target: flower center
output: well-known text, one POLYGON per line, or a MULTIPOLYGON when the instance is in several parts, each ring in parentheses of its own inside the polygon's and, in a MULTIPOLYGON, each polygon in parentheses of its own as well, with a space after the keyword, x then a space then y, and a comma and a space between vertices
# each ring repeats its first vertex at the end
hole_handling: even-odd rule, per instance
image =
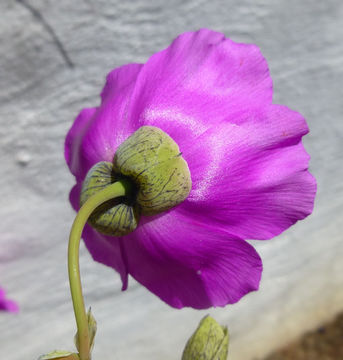
POLYGON ((125 179, 130 181, 132 185, 132 190, 128 196, 122 197, 107 201, 96 209, 90 217, 88 222, 101 233, 114 236, 123 236, 133 231, 137 226, 141 215, 150 216, 169 210, 186 199, 191 189, 191 177, 187 163, 182 157, 178 146, 171 137, 158 128, 150 126, 142 126, 123 143, 119 147, 114 156, 113 163, 107 162, 99 162, 90 169, 83 183, 80 202, 82 206, 89 197, 112 183, 125 179))

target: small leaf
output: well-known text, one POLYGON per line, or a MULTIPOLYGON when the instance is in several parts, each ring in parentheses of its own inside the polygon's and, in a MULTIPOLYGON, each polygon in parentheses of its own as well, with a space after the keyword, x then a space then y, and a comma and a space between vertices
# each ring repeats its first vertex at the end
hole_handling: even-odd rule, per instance
POLYGON ((49 353, 48 354, 42 355, 37 359, 40 360, 53 360, 51 359, 60 360, 79 360, 79 356, 75 353, 74 353, 67 351, 56 350, 49 353))
POLYGON ((88 319, 88 323, 90 340, 90 351, 92 351, 94 345, 94 341, 97 329, 97 323, 92 313, 91 312, 91 308, 89 308, 87 315, 88 319))
MULTIPOLYGON (((89 334, 90 348, 90 353, 92 350, 94 345, 94 341, 97 329, 97 323, 92 313, 91 312, 91 307, 90 307, 87 313, 88 325, 89 334)), ((74 339, 75 345, 78 351, 80 351, 79 346, 79 342, 78 331, 75 335, 74 339)))

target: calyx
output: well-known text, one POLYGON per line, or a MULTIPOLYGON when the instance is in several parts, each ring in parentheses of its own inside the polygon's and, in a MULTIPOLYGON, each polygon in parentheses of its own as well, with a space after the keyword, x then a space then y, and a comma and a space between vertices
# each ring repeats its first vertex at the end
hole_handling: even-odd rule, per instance
POLYGON ((150 216, 169 210, 186 199, 191 189, 191 177, 187 163, 182 157, 178 146, 171 137, 158 128, 150 126, 142 126, 119 146, 114 156, 113 163, 107 162, 99 162, 90 169, 83 183, 80 201, 82 207, 88 198, 112 183, 125 179, 132 182, 134 191, 128 196, 115 198, 102 204, 92 214, 88 222, 97 230, 105 235, 122 236, 132 232, 137 226, 141 215, 150 216))

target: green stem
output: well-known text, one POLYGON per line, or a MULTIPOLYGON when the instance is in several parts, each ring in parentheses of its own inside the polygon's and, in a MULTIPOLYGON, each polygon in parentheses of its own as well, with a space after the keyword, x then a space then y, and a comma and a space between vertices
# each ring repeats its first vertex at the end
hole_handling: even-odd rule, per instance
POLYGON ((130 183, 124 180, 122 180, 108 186, 88 199, 79 211, 72 226, 69 239, 68 256, 68 268, 70 287, 74 311, 78 331, 79 341, 79 350, 80 360, 90 360, 90 349, 88 323, 82 292, 79 264, 79 248, 82 231, 89 217, 98 206, 107 201, 114 198, 126 195, 130 190, 130 183))

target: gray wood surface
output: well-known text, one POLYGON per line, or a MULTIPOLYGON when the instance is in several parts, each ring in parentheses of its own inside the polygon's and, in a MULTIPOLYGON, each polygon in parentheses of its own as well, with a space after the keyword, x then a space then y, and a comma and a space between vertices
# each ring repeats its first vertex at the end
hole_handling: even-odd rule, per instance
POLYGON ((0 314, 0 358, 8 360, 36 359, 40 354, 55 349, 73 349, 74 322, 68 287, 66 265, 66 247, 68 234, 74 215, 68 202, 68 192, 74 182, 63 160, 63 138, 80 108, 97 105, 105 76, 110 69, 129 62, 143 62, 154 52, 168 45, 175 36, 183 31, 207 27, 221 31, 236 41, 257 43, 268 60, 274 82, 275 102, 284 104, 303 113, 307 118, 311 133, 304 142, 312 156, 311 170, 318 179, 319 188, 314 214, 274 240, 262 243, 253 241, 264 260, 264 271, 260 291, 249 295, 236 305, 208 311, 180 310, 171 309, 131 279, 128 291, 121 294, 119 276, 110 269, 93 262, 82 245, 81 266, 87 306, 91 304, 99 326, 93 359, 115 359, 170 360, 179 359, 185 342, 203 315, 209 312, 229 328, 231 335, 230 360, 252 360, 293 339, 300 333, 330 318, 343 309, 343 253, 342 244, 343 206, 342 165, 343 143, 343 21, 343 3, 339 0, 314 1, 272 0, 252 1, 244 0, 136 1, 0 0, 0 148, 1 165, 0 188, 0 284, 7 288, 9 295, 20 303, 21 312, 17 315, 0 314))

